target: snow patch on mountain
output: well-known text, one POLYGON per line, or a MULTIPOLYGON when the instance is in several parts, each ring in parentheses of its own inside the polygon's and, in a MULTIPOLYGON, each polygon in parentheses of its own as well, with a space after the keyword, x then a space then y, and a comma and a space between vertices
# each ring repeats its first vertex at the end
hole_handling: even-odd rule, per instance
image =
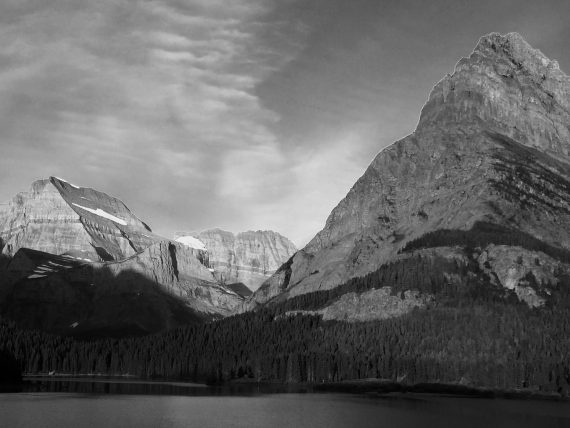
POLYGON ((200 240, 191 236, 183 236, 176 238, 176 241, 195 249, 202 250, 206 251, 206 247, 204 243, 200 240))
POLYGON ((100 208, 94 209, 93 209, 74 203, 71 204, 77 207, 92 213, 98 216, 106 218, 116 223, 126 226, 127 224, 125 221, 113 215, 108 213, 100 208))
POLYGON ((77 189, 79 189, 81 188, 61 178, 55 176, 53 177, 60 181, 66 183, 70 186, 77 189))

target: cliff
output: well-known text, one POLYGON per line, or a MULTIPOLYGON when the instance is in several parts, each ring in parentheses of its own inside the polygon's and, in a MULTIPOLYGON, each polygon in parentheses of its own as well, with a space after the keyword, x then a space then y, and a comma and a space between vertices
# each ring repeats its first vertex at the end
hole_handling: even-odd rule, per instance
MULTIPOLYGON (((292 242, 283 236, 273 231, 249 231, 236 234, 219 229, 213 229, 200 232, 180 232, 176 234, 176 240, 183 242, 188 242, 188 236, 198 240, 207 250, 209 257, 209 263, 215 276, 221 283, 228 284, 241 283, 245 285, 251 290, 255 290, 296 252, 296 248, 292 242)), ((194 246, 198 245, 194 242, 194 246)))
POLYGON ((106 261, 117 260, 130 256, 154 243, 153 234, 148 226, 131 213, 123 202, 102 192, 87 188, 79 187, 55 177, 44 180, 39 180, 33 183, 29 191, 17 194, 11 201, 0 209, 0 237, 4 243, 2 253, 12 257, 20 248, 30 248, 55 254, 69 252, 94 261, 102 260, 106 261))

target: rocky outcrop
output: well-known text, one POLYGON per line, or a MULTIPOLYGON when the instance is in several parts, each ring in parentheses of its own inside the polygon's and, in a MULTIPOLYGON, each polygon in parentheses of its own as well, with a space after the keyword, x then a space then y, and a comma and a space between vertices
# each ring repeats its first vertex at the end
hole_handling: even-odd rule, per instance
POLYGON ((517 246, 495 245, 488 245, 478 259, 481 269, 491 272, 501 285, 505 288, 514 291, 520 300, 524 301, 531 307, 539 307, 545 304, 547 296, 551 294, 550 287, 558 286, 560 274, 570 274, 570 265, 563 263, 540 251, 531 251, 517 246))
MULTIPOLYGON (((256 290, 262 282, 268 278, 286 261, 297 251, 293 243, 283 236, 273 231, 249 231, 235 234, 219 229, 212 229, 200 232, 180 232, 176 234, 176 240, 183 242, 190 237, 196 239, 205 246, 209 255, 209 262, 216 278, 221 282, 227 284, 240 283, 245 284, 250 290, 256 290)), ((191 246, 197 246, 195 241, 191 246)))
POLYGON ((408 290, 393 296, 390 287, 384 287, 362 293, 349 293, 345 294, 337 301, 323 310, 323 320, 338 320, 354 322, 358 321, 360 322, 391 318, 403 315, 410 312, 415 308, 420 308, 424 307, 432 300, 432 296, 422 294, 414 290, 408 290))
POLYGON ((479 220, 515 229, 559 248, 570 248, 570 78, 559 69, 558 64, 531 47, 517 33, 502 35, 494 33, 481 38, 470 56, 459 61, 454 71, 435 86, 424 108, 414 133, 383 150, 330 215, 323 230, 257 291, 246 306, 252 308, 276 297, 285 298, 317 290, 333 288, 353 277, 364 275, 391 260, 411 241, 436 230, 470 230, 479 220))
POLYGON ((416 290, 407 290, 397 294, 393 294, 391 287, 383 287, 360 293, 351 292, 343 295, 336 301, 323 309, 311 311, 290 311, 285 313, 286 316, 293 316, 298 314, 322 316, 323 320, 332 320, 350 322, 363 322, 387 319, 401 316, 409 313, 415 308, 423 308, 433 301, 433 296, 427 294, 423 294, 416 290))
MULTIPOLYGON (((211 271, 201 263, 197 256, 202 253, 178 243, 166 240, 152 245, 135 256, 119 262, 111 263, 100 263, 94 266, 96 272, 104 272, 112 277, 131 275, 135 277, 146 277, 169 294, 181 299, 190 307, 201 313, 226 316, 231 314, 241 301, 237 294, 228 288, 214 282, 211 271)), ((100 282, 110 281, 112 278, 102 278, 100 282)))

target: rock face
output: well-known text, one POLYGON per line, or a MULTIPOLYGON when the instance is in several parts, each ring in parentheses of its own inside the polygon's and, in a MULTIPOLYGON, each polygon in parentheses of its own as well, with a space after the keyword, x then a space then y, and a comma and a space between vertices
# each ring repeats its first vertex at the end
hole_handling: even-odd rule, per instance
POLYGON ((54 185, 48 180, 41 180, 33 183, 29 191, 17 194, 10 202, 0 207, 0 238, 3 242, 2 249, 2 254, 12 257, 21 247, 31 248, 56 254, 61 254, 69 250, 85 251, 86 256, 98 260, 97 255, 90 243, 90 237, 81 223, 79 216, 72 210, 54 185))
MULTIPOLYGON (((213 229, 200 232, 180 232, 176 234, 176 240, 183 242, 191 237, 200 241, 208 251, 210 266, 214 271, 215 277, 221 282, 226 284, 241 283, 245 285, 251 290, 255 290, 297 251, 295 245, 285 237, 273 231, 249 231, 235 234, 219 229, 213 229)), ((199 246, 195 242, 192 246, 199 246)))
MULTIPOLYGON (((493 33, 481 39, 470 56, 459 61, 453 73, 444 77, 432 90, 414 133, 381 151, 346 196, 331 213, 323 230, 260 288, 247 303, 249 309, 274 299, 283 299, 318 290, 333 288, 353 277, 361 276, 392 260, 411 242, 431 232, 472 230, 480 221, 517 231, 558 249, 570 249, 570 78, 559 69, 558 64, 531 47, 516 33, 504 35, 493 33)), ((513 258, 492 248, 479 248, 491 257, 490 268, 512 290, 519 286, 531 258, 545 259, 540 253, 524 255, 520 272, 505 271, 503 265, 513 258)), ((528 297, 538 305, 538 300, 528 297)))
POLYGON ((415 308, 424 308, 433 300, 433 296, 423 294, 416 290, 408 290, 394 296, 390 287, 382 287, 361 293, 350 292, 343 295, 335 302, 328 306, 322 309, 313 311, 290 311, 284 315, 291 316, 299 314, 316 315, 322 316, 323 320, 333 320, 349 322, 363 322, 386 319, 401 316, 410 312, 415 308))
POLYGON ((18 194, 0 210, 0 236, 5 244, 2 253, 12 257, 21 248, 30 248, 55 254, 70 252, 77 254, 94 261, 101 260, 107 261, 118 260, 133 255, 155 242, 150 228, 130 212, 122 201, 95 190, 76 186, 56 177, 52 177, 48 180, 40 180, 33 183, 30 191, 18 194))
POLYGON ((79 187, 57 178, 34 182, 30 191, 19 194, 0 209, 0 271, 0 312, 29 328, 39 328, 58 333, 105 334, 137 334, 153 332, 190 322, 204 321, 228 315, 242 302, 242 296, 218 283, 209 268, 208 252, 201 248, 193 248, 153 234, 148 226, 131 213, 122 201, 95 190, 79 187))

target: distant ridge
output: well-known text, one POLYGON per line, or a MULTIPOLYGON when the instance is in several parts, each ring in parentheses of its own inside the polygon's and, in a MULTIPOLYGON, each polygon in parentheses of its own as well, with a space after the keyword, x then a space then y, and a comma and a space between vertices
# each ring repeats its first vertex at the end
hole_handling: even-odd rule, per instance
POLYGON ((295 245, 288 239, 276 232, 267 230, 248 231, 235 234, 216 228, 198 232, 177 232, 175 236, 176 241, 181 242, 192 240, 192 245, 204 245, 208 252, 211 267, 217 279, 225 284, 242 283, 250 289, 255 290, 277 270, 279 266, 291 257, 296 251, 295 245))

